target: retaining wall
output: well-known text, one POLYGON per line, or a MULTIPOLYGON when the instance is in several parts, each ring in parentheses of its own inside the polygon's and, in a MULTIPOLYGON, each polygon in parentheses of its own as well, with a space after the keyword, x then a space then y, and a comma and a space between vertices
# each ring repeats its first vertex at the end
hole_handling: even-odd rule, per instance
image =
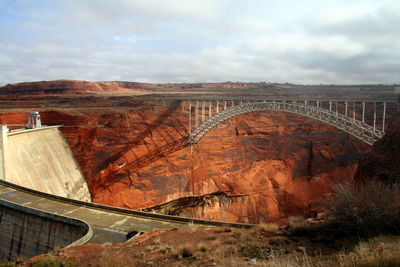
POLYGON ((52 250, 72 245, 84 244, 92 236, 92 229, 85 222, 70 218, 47 213, 33 209, 24 207, 2 200, 0 200, 0 262, 3 262, 17 259, 24 260, 40 254, 47 253, 52 250))

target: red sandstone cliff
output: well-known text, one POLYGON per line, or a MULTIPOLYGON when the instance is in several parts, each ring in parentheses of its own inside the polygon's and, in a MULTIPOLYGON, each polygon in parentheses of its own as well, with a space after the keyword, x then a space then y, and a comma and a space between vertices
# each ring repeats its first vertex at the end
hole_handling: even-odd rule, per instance
MULTIPOLYGON (((169 105, 151 102, 142 102, 133 108, 86 109, 82 108, 54 111, 42 111, 42 122, 49 125, 60 124, 66 125, 61 129, 73 149, 76 157, 88 181, 93 201, 101 203, 135 209, 152 208, 160 212, 211 219, 254 223, 297 214, 310 214, 318 207, 318 203, 330 190, 330 185, 340 179, 350 179, 354 176, 359 158, 370 149, 367 145, 334 128, 307 118, 289 113, 266 111, 247 114, 232 118, 211 131, 196 146, 186 147, 182 141, 186 139, 188 122, 187 113, 183 112, 179 103, 169 105)), ((19 115, 20 123, 26 122, 20 113, 12 116, 3 115, 3 123, 18 123, 16 119, 19 115), (13 116, 12 122, 6 120, 13 116)))
POLYGON ((400 114, 398 114, 392 118, 384 137, 376 142, 373 146, 371 153, 369 153, 361 158, 356 176, 356 180, 362 181, 366 179, 376 179, 390 183, 395 182, 400 182, 400 114))
POLYGON ((82 117, 92 120, 91 124, 105 125, 104 128, 86 129, 82 127, 78 129, 64 130, 89 181, 92 197, 95 202, 135 209, 154 207, 154 209, 167 213, 211 219, 247 222, 256 222, 298 214, 309 214, 318 206, 318 202, 330 189, 330 185, 340 179, 353 179, 359 157, 369 150, 368 146, 336 129, 298 115, 276 112, 261 112, 248 114, 233 118, 210 132, 197 145, 190 147, 183 147, 181 141, 186 135, 187 116, 179 107, 166 107, 162 105, 155 105, 151 109, 148 105, 136 110, 80 111, 82 117), (115 160, 114 164, 110 164, 110 159, 115 160))

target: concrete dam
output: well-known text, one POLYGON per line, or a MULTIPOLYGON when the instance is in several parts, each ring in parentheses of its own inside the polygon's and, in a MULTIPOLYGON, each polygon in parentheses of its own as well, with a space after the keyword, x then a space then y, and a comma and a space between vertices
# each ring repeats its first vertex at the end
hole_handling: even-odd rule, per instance
POLYGON ((87 242, 101 244, 108 242, 113 244, 124 242, 137 233, 145 232, 155 229, 184 229, 191 230, 217 226, 250 227, 250 225, 235 223, 227 223, 142 212, 92 203, 86 182, 70 148, 59 129, 60 126, 40 127, 31 127, 31 129, 21 129, 10 131, 4 124, 1 128, 0 142, 0 241, 0 262, 18 259, 27 259, 36 255, 46 253, 54 249, 87 243, 87 242))
MULTIPOLYGON (((65 139, 57 126, 10 131, 3 125, 1 131, 1 180, 49 194, 85 201, 90 201, 90 194, 84 178, 65 139)), ((28 258, 41 253, 45 253, 54 248, 67 246, 89 233, 89 229, 87 224, 79 220, 63 217, 33 209, 0 199, 0 223, 1 227, 0 238, 0 260, 10 260, 14 258, 28 258)))
POLYGON ((6 149, 4 154, 5 170, 5 181, 9 182, 43 192, 59 196, 85 201, 91 200, 89 191, 85 180, 69 146, 57 126, 32 129, 27 129, 12 131, 7 134, 6 149))

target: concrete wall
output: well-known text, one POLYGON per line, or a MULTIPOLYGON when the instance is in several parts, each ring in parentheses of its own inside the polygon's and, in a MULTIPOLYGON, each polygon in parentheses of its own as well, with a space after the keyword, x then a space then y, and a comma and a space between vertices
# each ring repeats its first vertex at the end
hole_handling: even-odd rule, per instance
POLYGON ((85 180, 68 144, 57 127, 50 127, 46 128, 22 131, 8 133, 8 146, 6 152, 5 167, 6 181, 47 193, 84 201, 91 201, 90 194, 85 180))
POLYGON ((40 254, 47 253, 52 250, 65 247, 78 240, 82 240, 79 244, 87 241, 90 237, 91 233, 91 229, 86 223, 76 220, 46 213, 30 209, 0 200, 0 262, 4 262, 17 259, 24 260, 40 254))

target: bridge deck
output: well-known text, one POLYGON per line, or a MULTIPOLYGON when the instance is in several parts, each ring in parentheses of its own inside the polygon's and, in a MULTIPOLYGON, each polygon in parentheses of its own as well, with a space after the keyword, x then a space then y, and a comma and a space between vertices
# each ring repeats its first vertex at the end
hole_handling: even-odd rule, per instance
POLYGON ((211 227, 212 221, 209 226, 204 224, 188 223, 176 216, 156 215, 161 218, 151 218, 149 214, 97 204, 78 201, 69 202, 68 199, 60 197, 47 197, 47 194, 29 189, 14 188, 10 187, 2 181, 0 184, 0 199, 9 202, 29 208, 34 209, 53 214, 55 214, 81 220, 89 224, 93 230, 93 235, 89 242, 92 243, 103 243, 105 242, 118 243, 126 241, 126 235, 129 231, 146 232, 155 229, 170 229, 174 228, 191 230, 211 227))
POLYGON ((252 96, 250 95, 240 96, 230 95, 232 96, 222 95, 210 95, 204 96, 204 95, 185 97, 168 96, 164 99, 183 101, 248 101, 306 101, 316 101, 325 102, 334 101, 343 102, 347 101, 366 102, 377 102, 398 103, 398 96, 395 94, 388 94, 386 95, 367 96, 351 95, 343 95, 339 96, 335 95, 329 96, 323 95, 325 96, 316 95, 318 96, 310 95, 301 95, 279 96, 262 96, 256 95, 252 96))

